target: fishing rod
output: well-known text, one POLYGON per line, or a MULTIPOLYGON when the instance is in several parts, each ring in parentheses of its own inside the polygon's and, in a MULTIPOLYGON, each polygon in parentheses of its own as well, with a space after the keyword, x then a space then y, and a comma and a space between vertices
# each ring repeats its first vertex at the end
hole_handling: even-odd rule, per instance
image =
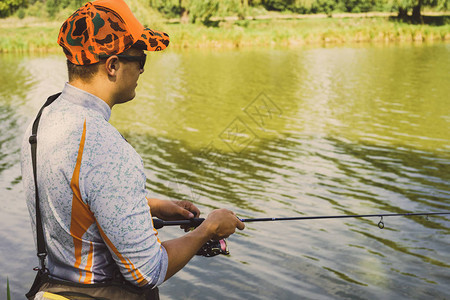
MULTIPOLYGON (((449 212, 433 212, 411 213, 396 213, 376 214, 354 215, 336 215, 314 216, 293 217, 273 218, 265 218, 243 219, 238 219, 242 222, 257 222, 278 221, 301 220, 328 219, 353 218, 362 218, 379 217, 381 218, 378 224, 379 229, 383 229, 384 227, 383 217, 410 216, 419 216, 442 215, 446 215, 450 214, 450 210, 449 212)), ((195 218, 187 220, 165 221, 160 219, 154 218, 153 223, 155 229, 159 229, 166 226, 178 226, 197 227, 206 219, 202 218, 195 218)))
MULTIPOLYGON (((383 217, 410 216, 420 216, 441 215, 448 215, 450 212, 423 212, 421 213, 394 213, 376 214, 354 215, 336 215, 314 216, 293 217, 271 218, 263 218, 243 219, 239 218, 240 221, 245 222, 257 222, 278 221, 301 220, 328 219, 355 218, 362 218, 379 217, 381 218, 378 224, 379 229, 383 229, 384 227, 383 217)), ((203 245, 196 254, 201 256, 210 257, 222 254, 223 255, 229 255, 227 244, 225 238, 217 241, 212 240, 203 245)), ((202 218, 195 218, 186 220, 167 221, 155 218, 153 220, 153 225, 156 230, 168 226, 176 226, 197 227, 206 219, 202 218)))

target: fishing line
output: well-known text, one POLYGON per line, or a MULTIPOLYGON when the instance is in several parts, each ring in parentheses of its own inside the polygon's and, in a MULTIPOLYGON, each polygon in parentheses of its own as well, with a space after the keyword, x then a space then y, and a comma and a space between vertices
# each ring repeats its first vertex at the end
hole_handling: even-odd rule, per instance
MULTIPOLYGON (((380 219, 378 226, 380 229, 384 229, 384 224, 383 217, 413 216, 420 216, 441 215, 446 215, 450 214, 450 212, 424 212, 420 213, 396 213, 376 214, 354 215, 338 215, 316 216, 291 217, 273 218, 262 218, 244 219, 240 219, 240 221, 245 222, 259 222, 278 221, 301 220, 328 219, 355 218, 366 218, 379 217, 380 219)), ((177 226, 186 225, 189 227, 197 227, 206 219, 202 218, 195 218, 188 220, 165 221, 160 219, 153 219, 153 224, 155 229, 159 229, 166 226, 177 226)))

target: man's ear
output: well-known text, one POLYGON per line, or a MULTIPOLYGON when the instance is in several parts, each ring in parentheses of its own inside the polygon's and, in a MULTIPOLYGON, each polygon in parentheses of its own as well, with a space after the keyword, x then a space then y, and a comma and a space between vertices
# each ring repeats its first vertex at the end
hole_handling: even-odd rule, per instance
POLYGON ((120 65, 119 60, 117 56, 112 56, 108 58, 105 63, 105 68, 108 75, 109 76, 115 77, 117 74, 118 69, 119 71, 120 65))

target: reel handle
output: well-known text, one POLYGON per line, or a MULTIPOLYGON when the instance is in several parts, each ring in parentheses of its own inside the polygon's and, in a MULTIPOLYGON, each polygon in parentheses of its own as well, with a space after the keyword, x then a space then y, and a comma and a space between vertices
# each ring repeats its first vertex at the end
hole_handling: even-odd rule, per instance
POLYGON ((218 255, 229 255, 230 253, 225 239, 220 239, 222 240, 211 240, 205 243, 199 250, 196 254, 197 255, 207 257, 212 257, 218 255))

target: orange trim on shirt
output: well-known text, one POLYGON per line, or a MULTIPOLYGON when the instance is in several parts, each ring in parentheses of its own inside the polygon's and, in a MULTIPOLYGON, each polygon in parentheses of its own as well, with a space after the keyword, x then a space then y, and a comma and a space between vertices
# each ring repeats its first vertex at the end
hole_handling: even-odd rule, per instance
POLYGON ((132 275, 140 287, 148 284, 148 282, 130 260, 121 254, 105 234, 96 220, 88 205, 83 202, 81 196, 81 192, 79 186, 79 179, 82 157, 85 143, 86 133, 86 122, 85 120, 77 158, 76 164, 70 185, 73 193, 71 223, 70 232, 73 240, 75 251, 75 262, 74 267, 80 271, 79 283, 92 283, 92 269, 91 271, 93 260, 93 244, 91 242, 86 265, 83 270, 80 267, 82 259, 82 237, 92 224, 96 223, 99 231, 103 239, 113 251, 132 275), (82 280, 84 271, 85 275, 84 281, 82 280))
POLYGON ((148 284, 148 282, 130 260, 122 255, 114 245, 109 239, 103 231, 97 221, 97 226, 100 233, 103 239, 107 244, 110 248, 119 258, 128 271, 136 281, 140 287, 148 284))
POLYGON ((161 244, 161 242, 158 236, 158 231, 154 228, 153 217, 151 212, 151 208, 149 204, 149 198, 145 197, 149 206, 150 217, 152 225, 153 231, 154 232, 156 237, 159 244, 161 244))
MULTIPOLYGON (((82 259, 82 237, 88 229, 95 221, 94 215, 90 210, 87 204, 82 201, 79 185, 79 179, 82 157, 85 143, 86 133, 86 121, 85 119, 76 163, 70 185, 73 193, 72 204, 71 221, 70 232, 73 239, 74 247, 75 262, 74 267, 79 269, 80 275, 79 282, 82 282, 83 273, 80 267, 82 259)), ((88 256, 88 260, 84 270, 86 277, 83 283, 90 283, 92 276, 92 270, 91 272, 92 262, 93 248, 92 242, 88 256)))
POLYGON ((86 275, 85 279, 83 282, 84 284, 88 284, 93 283, 92 280, 92 274, 93 256, 93 244, 94 243, 90 242, 90 247, 88 255, 86 267, 85 266, 86 275))

